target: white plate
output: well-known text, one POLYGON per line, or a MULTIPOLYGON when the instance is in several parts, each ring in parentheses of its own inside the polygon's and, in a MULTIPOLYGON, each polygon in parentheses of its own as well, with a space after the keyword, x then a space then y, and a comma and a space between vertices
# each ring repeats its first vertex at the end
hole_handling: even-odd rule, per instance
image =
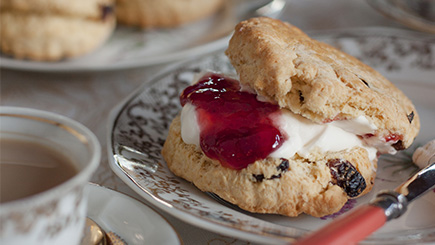
POLYGON ((89 193, 88 216, 104 229, 107 232, 112 231, 122 238, 126 243, 131 245, 152 244, 181 244, 181 240, 173 228, 164 218, 151 208, 140 202, 132 198, 118 192, 93 184, 87 184, 85 191, 89 193))
MULTIPOLYGON (((213 198, 209 195, 200 191, 191 184, 173 175, 168 169, 160 154, 170 122, 180 110, 179 94, 189 83, 195 72, 209 69, 227 73, 235 72, 223 53, 219 52, 188 63, 180 64, 157 76, 134 93, 113 110, 109 122, 108 149, 111 168, 123 181, 148 201, 169 213, 187 222, 211 231, 261 243, 283 243, 291 241, 309 231, 317 229, 331 221, 332 217, 318 218, 302 215, 296 218, 292 218, 275 215, 263 215, 246 212, 213 198), (135 153, 133 149, 142 153, 135 153)), ((370 194, 348 203, 345 207, 349 209, 371 200, 374 194, 381 189, 392 189, 408 178, 415 169, 411 163, 410 157, 415 147, 435 138, 433 127, 435 120, 435 58, 435 42, 429 40, 415 39, 394 30, 386 29, 366 29, 353 32, 331 32, 315 37, 336 46, 362 60, 378 70, 391 80, 413 100, 421 117, 422 125, 421 131, 411 149, 393 156, 382 157, 379 162, 378 176, 373 190, 370 194)), ((391 221, 363 243, 369 244, 411 242, 435 239, 435 193, 431 192, 410 205, 407 213, 398 220, 391 221)))
MULTIPOLYGON (((225 8, 212 17, 190 24, 178 28, 168 29, 159 29, 143 31, 135 28, 131 28, 123 26, 118 26, 107 42, 100 48, 94 52, 79 58, 54 62, 42 62, 27 60, 18 60, 2 54, 0 54, 0 67, 12 69, 57 72, 66 71, 70 72, 79 71, 95 71, 112 70, 154 65, 170 62, 213 52, 226 46, 229 40, 229 35, 232 31, 236 23, 243 19, 256 16, 260 13, 253 11, 266 3, 271 2, 268 0, 235 0, 229 1, 225 8)), ((277 16, 280 11, 262 13, 267 15, 277 16)))

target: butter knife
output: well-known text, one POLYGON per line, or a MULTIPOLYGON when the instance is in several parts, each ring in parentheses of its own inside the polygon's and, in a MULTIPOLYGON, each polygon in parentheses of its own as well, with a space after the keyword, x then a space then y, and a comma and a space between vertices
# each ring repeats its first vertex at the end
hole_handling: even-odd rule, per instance
POLYGON ((406 212, 408 204, 435 187, 435 162, 433 162, 418 172, 394 190, 387 190, 379 192, 373 201, 356 209, 349 214, 335 220, 321 229, 294 243, 299 245, 318 244, 355 244, 365 238, 384 225, 388 221, 399 217, 406 212))

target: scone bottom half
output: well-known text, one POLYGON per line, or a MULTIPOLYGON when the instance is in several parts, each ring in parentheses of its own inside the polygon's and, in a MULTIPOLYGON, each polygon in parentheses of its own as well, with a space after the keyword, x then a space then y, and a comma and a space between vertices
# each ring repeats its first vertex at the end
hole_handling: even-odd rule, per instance
MULTIPOLYGON (((184 110, 172 121, 162 153, 169 168, 174 174, 194 183, 202 191, 215 193, 223 199, 250 212, 297 216, 302 213, 320 217, 338 212, 349 199, 359 197, 369 192, 373 187, 377 165, 377 156, 381 153, 391 153, 409 146, 419 129, 419 117, 414 107, 401 91, 383 77, 381 82, 373 83, 369 75, 379 78, 380 74, 353 58, 327 45, 324 54, 316 54, 319 43, 314 41, 302 49, 311 49, 303 66, 314 66, 317 74, 330 71, 328 66, 315 67, 318 62, 317 58, 330 55, 342 58, 339 65, 333 63, 335 79, 339 73, 347 74, 346 67, 359 68, 365 76, 357 81, 364 87, 351 83, 346 84, 345 78, 340 78, 340 84, 323 77, 305 81, 312 71, 293 69, 294 59, 271 60, 270 53, 277 41, 282 47, 279 51, 285 56, 297 49, 302 48, 284 33, 285 38, 280 37, 282 30, 271 34, 262 28, 251 33, 249 25, 277 25, 284 29, 289 28, 296 33, 295 38, 309 39, 304 33, 286 23, 266 18, 257 18, 240 23, 237 27, 226 53, 239 75, 240 81, 217 74, 205 74, 198 83, 187 88, 179 98, 184 110), (390 101, 403 100, 395 109, 402 112, 409 111, 406 115, 407 127, 401 121, 394 125, 387 114, 382 120, 356 105, 368 101, 376 102, 377 94, 387 89, 392 93, 390 101), (347 102, 355 105, 341 105, 342 110, 330 117, 331 111, 337 109, 331 104, 339 102, 333 100, 316 109, 324 109, 325 113, 312 113, 320 102, 309 91, 322 89, 321 100, 326 101, 342 91, 343 86, 355 90, 351 95, 356 98, 347 102), (254 106, 236 105, 240 95, 257 99, 254 106), (281 72, 286 69, 293 70, 292 75, 283 80, 281 72), (216 85, 212 79, 230 82, 224 86, 216 85), (301 141, 298 147, 289 147, 289 142, 301 141), (207 138, 205 132, 213 132, 215 136, 207 138), (228 91, 236 95, 237 100, 228 95, 228 91), (287 86, 287 92, 282 94, 282 86, 287 86), (260 113, 258 121, 251 115, 260 113), (183 127, 196 130, 186 132, 183 127), (209 101, 216 98, 224 101, 209 101), (246 30, 249 34, 242 38, 246 30), (264 109, 254 109, 266 105, 264 109), (328 90, 339 88, 336 92, 328 90), (207 93, 213 94, 208 99, 207 93), (233 119, 234 114, 240 114, 233 119)), ((380 103, 376 110, 386 112, 380 103)))

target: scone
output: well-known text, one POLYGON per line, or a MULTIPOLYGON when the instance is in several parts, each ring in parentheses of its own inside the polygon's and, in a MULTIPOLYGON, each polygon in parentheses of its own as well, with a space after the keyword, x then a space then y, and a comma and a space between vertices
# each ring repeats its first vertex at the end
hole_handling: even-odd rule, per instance
POLYGON ((240 81, 221 74, 207 73, 182 92, 180 99, 183 109, 171 124, 162 154, 170 170, 176 175, 190 181, 203 191, 215 193, 225 200, 251 212, 296 216, 303 213, 319 217, 338 212, 347 200, 364 195, 372 189, 376 173, 378 155, 384 153, 394 153, 409 146, 419 131, 419 117, 411 101, 390 82, 374 70, 352 57, 330 46, 311 39, 299 30, 287 23, 268 18, 256 18, 238 23, 226 53, 240 77, 240 81))
POLYGON ((144 28, 168 28, 175 27, 201 19, 211 15, 217 11, 223 4, 223 0, 153 0, 116 0, 116 14, 118 22, 122 24, 144 28))
POLYGON ((65 58, 76 57, 93 51, 105 42, 112 32, 115 26, 114 0, 81 0, 77 1, 37 0, 28 1, 22 0, 2 0, 0 3, 1 51, 5 54, 10 55, 16 58, 43 61, 53 61, 65 58))

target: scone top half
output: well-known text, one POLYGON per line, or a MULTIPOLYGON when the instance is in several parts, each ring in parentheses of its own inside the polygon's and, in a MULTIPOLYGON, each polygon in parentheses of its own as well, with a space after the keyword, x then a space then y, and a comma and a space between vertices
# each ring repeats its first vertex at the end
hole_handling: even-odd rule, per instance
MULTIPOLYGON (((411 101, 397 88, 379 73, 357 59, 326 44, 312 39, 296 27, 281 21, 264 17, 260 17, 241 22, 236 27, 226 53, 240 77, 240 82, 254 90, 257 94, 277 103, 282 107, 311 120, 317 123, 328 123, 333 121, 350 120, 365 117, 376 129, 374 134, 360 135, 370 144, 386 143, 396 150, 401 150, 410 146, 419 131, 420 126, 419 117, 411 101)), ((390 149, 383 153, 392 153, 390 149)))

